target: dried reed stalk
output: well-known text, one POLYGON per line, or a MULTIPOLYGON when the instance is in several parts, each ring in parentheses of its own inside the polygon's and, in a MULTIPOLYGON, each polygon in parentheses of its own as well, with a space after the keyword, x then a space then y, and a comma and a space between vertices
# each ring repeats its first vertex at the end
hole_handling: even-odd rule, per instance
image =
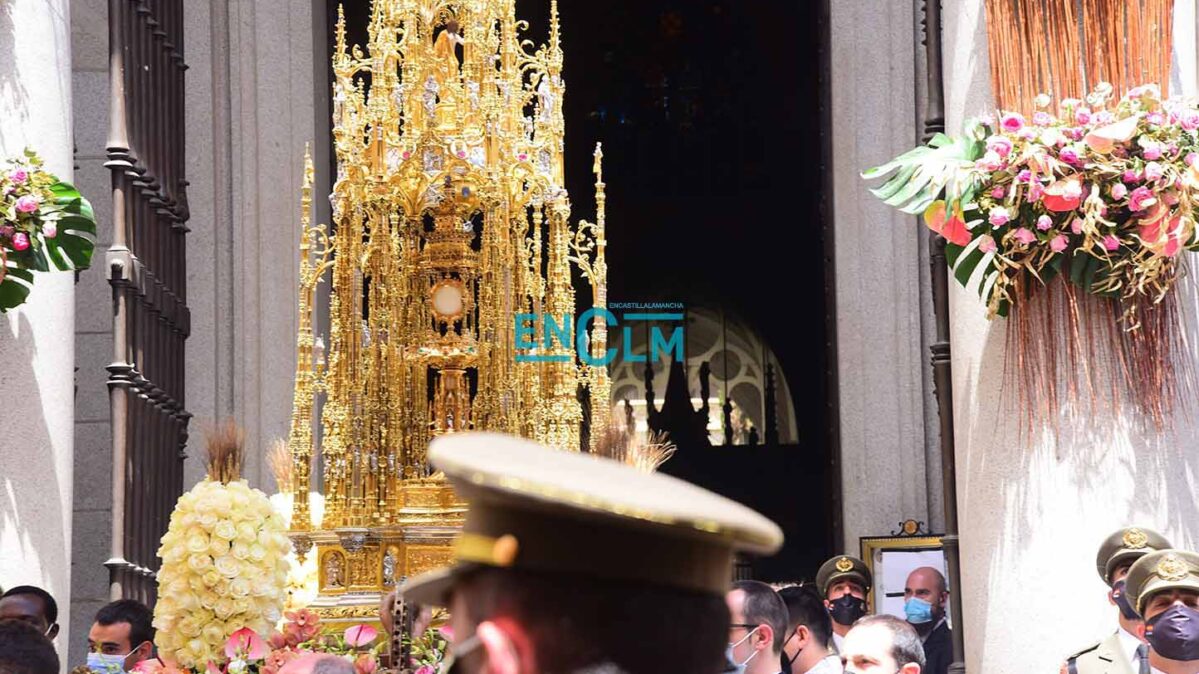
POLYGON ((226 484, 240 479, 244 458, 243 446, 244 432, 232 419, 228 419, 207 430, 205 434, 207 454, 207 474, 209 479, 226 484))
POLYGON ((294 465, 292 456, 286 440, 280 438, 275 440, 267 454, 268 464, 275 478, 277 488, 280 493, 293 493, 295 488, 294 479, 294 465))
MULTIPOLYGON (((648 438, 625 427, 623 423, 614 422, 609 425, 604 435, 593 448, 591 453, 621 462, 647 472, 654 472, 674 454, 677 447, 667 439, 666 434, 659 432, 649 434, 648 438)), ((613 415, 614 419, 620 415, 613 415)))
POLYGON ((1057 99, 1083 96, 1103 80, 1112 83, 1117 97, 1133 87, 1149 83, 1159 84, 1166 96, 1169 80, 1173 0, 985 0, 992 88, 999 109, 1032 113, 1034 96, 1044 92, 1057 99))
POLYGON ((1194 368, 1188 356, 1176 292, 1167 293, 1157 304, 1147 298, 1119 299, 1100 297, 1084 292, 1059 278, 1026 294, 1009 313, 1003 388, 1005 399, 1020 411, 1021 430, 1030 436, 1037 429, 1056 431, 1064 413, 1097 419, 1122 408, 1130 409, 1158 430, 1171 428, 1174 416, 1197 390, 1194 368), (1139 322, 1130 330, 1129 319, 1139 322))

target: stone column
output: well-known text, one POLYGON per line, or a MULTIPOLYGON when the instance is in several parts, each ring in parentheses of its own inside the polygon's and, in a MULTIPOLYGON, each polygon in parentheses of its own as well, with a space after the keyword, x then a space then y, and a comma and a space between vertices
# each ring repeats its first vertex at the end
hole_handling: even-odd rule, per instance
MULTIPOLYGON (((1174 432, 1155 433, 1128 412, 1104 404, 1096 417, 1077 414, 1060 418, 1060 434, 1036 433, 1031 440, 1017 429, 1017 413, 999 406, 1006 326, 1003 319, 988 321, 978 295, 951 282, 952 345, 963 596, 967 670, 973 674, 1019 673, 1056 670, 1065 656, 1115 631, 1117 610, 1108 603, 1094 564, 1098 543, 1111 531, 1132 523, 1162 531, 1178 546, 1193 549, 1197 544, 1199 453, 1194 449, 1199 433, 1195 418, 1176 418, 1174 432)), ((992 109, 983 0, 944 3, 944 56, 947 132, 959 132, 965 119, 992 109)), ((1185 314, 1189 314, 1188 338, 1195 349, 1194 316, 1199 305, 1194 288, 1183 288, 1185 314)), ((1194 38, 1185 59, 1194 73, 1194 38)))
MULTIPOLYGON (((33 584, 50 591, 60 607, 58 644, 61 650, 71 639, 66 612, 70 602, 74 395, 74 274, 57 272, 38 275, 26 305, 0 316, 0 491, 0 577, 6 585, 33 584)), ((0 5, 0 63, 5 63, 0 79, 0 158, 17 156, 28 146, 40 153, 48 169, 64 180, 72 180, 71 50, 68 0, 8 0, 0 5)))
POLYGON ((188 249, 189 291, 193 329, 186 355, 187 398, 197 424, 189 442, 184 486, 189 487, 202 476, 203 428, 218 418, 232 417, 245 426, 247 455, 244 473, 252 485, 271 492, 274 481, 262 455, 276 438, 287 438, 292 402, 298 298, 299 192, 302 181, 304 145, 314 139, 315 63, 328 63, 327 47, 315 45, 314 31, 324 32, 323 4, 311 0, 190 0, 185 5, 185 39, 189 63, 186 118, 192 223, 188 249))
POLYGON ((924 54, 914 31, 913 3, 840 0, 830 2, 832 158, 833 188, 832 229, 835 241, 836 307, 840 420, 840 471, 842 488, 843 552, 858 555, 860 536, 887 535, 905 518, 921 520, 934 529, 941 526, 939 463, 925 460, 937 447, 935 405, 929 384, 928 341, 922 326, 931 326, 931 307, 920 291, 927 286, 926 232, 915 217, 896 212, 868 193, 871 186, 858 175, 864 169, 884 162, 917 142, 917 81, 914 63, 924 54))

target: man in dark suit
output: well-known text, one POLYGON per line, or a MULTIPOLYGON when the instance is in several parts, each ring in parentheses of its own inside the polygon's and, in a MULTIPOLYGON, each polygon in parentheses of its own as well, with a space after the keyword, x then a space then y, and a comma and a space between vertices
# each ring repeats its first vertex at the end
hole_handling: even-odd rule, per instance
POLYGON ((951 631, 945 615, 945 608, 948 597, 948 591, 945 578, 941 572, 931 567, 920 567, 910 573, 905 584, 905 614, 908 622, 921 638, 926 659, 922 672, 929 674, 946 674, 953 659, 951 631))

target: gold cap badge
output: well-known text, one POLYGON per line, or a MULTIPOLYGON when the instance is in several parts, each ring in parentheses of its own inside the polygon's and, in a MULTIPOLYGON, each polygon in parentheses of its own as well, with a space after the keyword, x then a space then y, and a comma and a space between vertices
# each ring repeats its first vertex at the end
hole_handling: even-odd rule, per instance
POLYGON ((1186 578, 1189 572, 1187 565, 1178 556, 1169 553, 1158 562, 1155 572, 1160 578, 1169 581, 1178 581, 1186 578))
POLYGON ((1123 541, 1124 547, 1134 549, 1139 549, 1143 548, 1147 545, 1148 539, 1147 535, 1141 530, 1137 528, 1130 528, 1123 533, 1123 541))
POLYGON ((835 564, 836 569, 840 572, 848 572, 852 570, 854 566, 852 561, 846 557, 842 556, 835 564))

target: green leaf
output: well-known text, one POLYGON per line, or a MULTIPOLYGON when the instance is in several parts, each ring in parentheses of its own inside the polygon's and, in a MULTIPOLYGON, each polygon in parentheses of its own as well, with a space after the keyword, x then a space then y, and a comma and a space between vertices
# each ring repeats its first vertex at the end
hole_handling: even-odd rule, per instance
POLYGON ((6 277, 0 284, 0 314, 24 303, 29 294, 33 280, 33 273, 22 269, 8 268, 6 277))
POLYGON ((880 187, 870 189, 871 193, 877 197, 885 201, 893 196, 909 181, 919 168, 917 165, 913 164, 904 167, 880 187))
POLYGON ((57 270, 80 270, 89 268, 95 246, 96 236, 96 228, 94 212, 89 202, 81 196, 73 185, 60 182, 50 187, 57 197, 56 205, 65 215, 59 220, 57 236, 53 238, 44 240, 49 259, 57 270))
POLYGON ((953 267, 955 277, 963 287, 968 287, 971 278, 975 270, 986 255, 978 248, 982 237, 974 239, 962 249, 961 254, 956 257, 953 267))

